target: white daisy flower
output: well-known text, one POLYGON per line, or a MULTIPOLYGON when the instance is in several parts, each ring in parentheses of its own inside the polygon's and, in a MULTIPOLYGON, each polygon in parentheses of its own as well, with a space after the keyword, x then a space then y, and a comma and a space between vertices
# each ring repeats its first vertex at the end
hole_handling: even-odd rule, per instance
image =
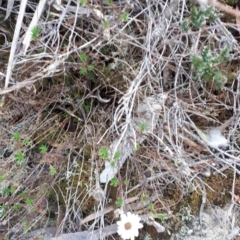
POLYGON ((134 240, 134 238, 138 236, 139 232, 137 231, 144 226, 140 222, 141 218, 137 215, 127 212, 127 214, 121 214, 121 220, 117 222, 118 228, 118 233, 124 240, 129 239, 134 240))

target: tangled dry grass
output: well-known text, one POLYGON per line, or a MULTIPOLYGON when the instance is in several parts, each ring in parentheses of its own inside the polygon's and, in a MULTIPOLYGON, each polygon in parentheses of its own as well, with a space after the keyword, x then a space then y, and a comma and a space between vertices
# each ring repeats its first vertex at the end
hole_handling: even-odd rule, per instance
POLYGON ((0 228, 2 238, 17 239, 30 239, 49 230, 49 236, 44 239, 91 239, 118 239, 113 211, 121 205, 124 210, 138 213, 146 223, 155 226, 155 231, 150 227, 140 231, 143 240, 148 236, 164 236, 166 240, 168 235, 161 235, 164 228, 158 227, 160 222, 169 232, 174 230, 173 224, 176 220, 174 209, 183 198, 194 192, 202 193, 201 214, 208 198, 207 189, 211 189, 207 182, 208 178, 219 175, 223 178, 232 173, 232 204, 236 204, 239 169, 239 120, 238 116, 223 132, 229 144, 227 148, 214 149, 208 146, 197 134, 196 127, 205 131, 210 128, 219 126, 232 116, 239 115, 239 53, 237 25, 229 22, 228 15, 211 10, 216 19, 209 22, 206 16, 198 27, 193 26, 192 8, 199 5, 184 0, 174 1, 129 1, 125 0, 113 1, 22 1, 0 1, 0 41, 1 45, 0 56, 1 101, 0 178, 0 228), (104 146, 108 149, 116 139, 131 143, 132 148, 137 147, 137 151, 133 151, 116 175, 114 182, 100 183, 99 177, 104 168, 105 161, 99 156, 99 149, 104 146), (213 76, 207 80, 198 76, 192 62, 192 56, 200 57, 208 45, 213 56, 219 56, 225 48, 230 49, 227 60, 212 64, 211 68, 222 74, 217 83, 213 76), (145 121, 138 132, 134 129, 131 138, 128 133, 132 129, 132 120, 140 116, 136 108, 149 96, 168 96, 164 101, 158 101, 161 106, 155 126, 145 121), (151 222, 147 213, 161 220, 151 222), (148 125, 154 126, 149 132, 143 132, 148 125), (19 152, 24 155, 23 161, 19 161, 19 152), (139 134, 144 135, 144 141, 139 141, 139 134), (189 24, 186 30, 183 23, 189 24), (43 146, 47 147, 47 151, 43 151, 43 146))

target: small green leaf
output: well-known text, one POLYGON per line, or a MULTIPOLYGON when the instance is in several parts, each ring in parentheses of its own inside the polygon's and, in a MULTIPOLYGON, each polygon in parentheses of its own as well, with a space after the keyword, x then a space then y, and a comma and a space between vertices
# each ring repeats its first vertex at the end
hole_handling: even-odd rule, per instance
POLYGON ((123 204, 123 200, 121 198, 117 198, 116 202, 115 200, 115 204, 118 208, 122 207, 123 204))
POLYGON ((25 201, 26 205, 32 205, 34 201, 34 199, 32 198, 27 198, 25 201))
POLYGON ((137 152, 140 151, 140 146, 141 145, 137 144, 134 150, 135 151, 137 152))
POLYGON ((162 221, 164 221, 166 218, 165 214, 157 214, 153 216, 155 216, 155 217, 162 221))
POLYGON ((15 190, 12 188, 6 188, 4 189, 3 190, 3 195, 8 196, 13 194, 15 190))
POLYGON ((87 60, 86 54, 83 52, 79 54, 79 59, 80 57, 81 62, 86 62, 87 60))
POLYGON ((140 131, 144 132, 145 131, 147 130, 147 124, 146 123, 142 123, 140 126, 140 131))
POLYGON ((183 30, 184 31, 188 31, 189 29, 189 22, 186 20, 184 20, 181 25, 181 27, 183 30))
POLYGON ((89 113, 91 109, 91 103, 84 103, 86 104, 82 104, 82 106, 87 113, 89 113))
POLYGON ((88 64, 88 71, 90 72, 94 70, 94 66, 90 64, 89 66, 88 64))
POLYGON ((149 199, 149 195, 147 194, 143 194, 141 197, 141 201, 144 202, 145 202, 149 199))
POLYGON ((27 192, 25 191, 23 191, 19 193, 19 196, 22 198, 26 196, 27 192))
POLYGON ((14 132, 12 135, 14 141, 18 142, 20 139, 20 133, 18 132, 14 132))
POLYGON ((25 146, 29 146, 30 144, 30 140, 28 139, 24 139, 23 142, 24 147, 25 146))
POLYGON ((12 207, 13 212, 14 211, 18 211, 20 209, 20 205, 18 204, 14 204, 12 207))
POLYGON ((103 146, 99 149, 98 155, 99 153, 99 155, 103 160, 107 160, 109 157, 109 153, 107 148, 103 146))
POLYGON ((42 154, 46 154, 48 150, 47 146, 45 145, 41 145, 39 148, 39 149, 42 154))
POLYGON ((80 69, 80 74, 82 75, 86 75, 87 73, 87 69, 84 67, 80 69))
POLYGON ((106 19, 105 21, 104 19, 103 24, 104 29, 110 28, 109 27, 109 23, 106 19))
POLYGON ((50 175, 53 176, 56 174, 56 170, 51 164, 49 169, 50 171, 50 175))
POLYGON ((111 178, 110 185, 110 186, 117 187, 118 183, 118 180, 115 176, 112 180, 111 178))
POLYGON ((124 13, 121 13, 121 18, 122 22, 127 22, 128 18, 128 14, 126 12, 122 12, 124 13))
POLYGON ((15 158, 15 161, 19 164, 23 162, 24 161, 24 157, 25 157, 21 150, 17 150, 17 151, 14 158, 15 158))
POLYGON ((114 154, 113 160, 114 158, 115 160, 120 158, 121 157, 121 153, 118 151, 117 150, 114 154))
POLYGON ((86 4, 86 0, 79 0, 79 4, 82 6, 85 6, 86 4))
POLYGON ((32 28, 32 33, 31 31, 32 37, 35 41, 39 36, 40 34, 40 30, 38 26, 36 26, 32 28))
POLYGON ((115 161, 111 161, 110 164, 113 169, 116 165, 116 162, 115 161))

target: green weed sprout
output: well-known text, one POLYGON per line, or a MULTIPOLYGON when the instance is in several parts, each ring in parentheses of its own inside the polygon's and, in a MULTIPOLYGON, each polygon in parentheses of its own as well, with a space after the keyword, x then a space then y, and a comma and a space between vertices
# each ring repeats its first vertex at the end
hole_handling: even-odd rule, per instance
POLYGON ((118 159, 121 157, 121 152, 117 151, 114 153, 113 159, 117 160, 118 159))
POLYGON ((24 146, 29 146, 31 142, 29 139, 24 139, 22 143, 23 143, 24 146))
POLYGON ((54 176, 56 174, 56 170, 51 164, 49 170, 51 176, 54 176))
POLYGON ((40 30, 38 26, 36 26, 32 28, 31 34, 33 39, 35 40, 39 37, 40 33, 40 30))
POLYGON ((20 150, 18 150, 15 155, 14 158, 17 163, 20 164, 24 161, 24 157, 25 157, 23 152, 20 150))
POLYGON ((166 218, 165 214, 156 214, 155 217, 162 221, 164 221, 166 218))
POLYGON ((12 135, 13 140, 17 142, 20 140, 20 133, 18 132, 14 132, 12 135))
POLYGON ((145 202, 149 199, 149 195, 147 194, 143 194, 141 197, 141 201, 144 202, 145 202))
POLYGON ((85 6, 87 2, 87 0, 79 0, 79 4, 82 6, 85 6))
POLYGON ((86 54, 83 52, 82 51, 79 55, 80 61, 85 63, 87 60, 86 54))
POLYGON ((117 187, 118 183, 118 180, 115 176, 112 180, 111 178, 110 185, 110 186, 117 187))
POLYGON ((47 146, 45 145, 41 145, 39 148, 41 153, 44 154, 46 154, 48 149, 47 150, 47 146))
POLYGON ((118 208, 122 207, 123 204, 123 200, 121 198, 117 198, 116 202, 115 200, 115 204, 118 208))
POLYGON ((28 206, 33 204, 34 200, 34 199, 29 197, 29 199, 28 197, 25 201, 26 205, 28 205, 28 206))
POLYGON ((99 155, 103 160, 107 160, 109 157, 109 153, 107 148, 102 146, 99 150, 98 155, 99 153, 99 155))
POLYGON ((122 22, 127 22, 128 18, 128 14, 126 12, 122 12, 124 13, 121 13, 121 18, 122 22))
POLYGON ((105 21, 104 19, 103 24, 104 29, 110 28, 109 27, 109 23, 106 19, 105 21))
POLYGON ((146 123, 142 123, 140 126, 140 131, 143 132, 147 130, 147 124, 146 123))

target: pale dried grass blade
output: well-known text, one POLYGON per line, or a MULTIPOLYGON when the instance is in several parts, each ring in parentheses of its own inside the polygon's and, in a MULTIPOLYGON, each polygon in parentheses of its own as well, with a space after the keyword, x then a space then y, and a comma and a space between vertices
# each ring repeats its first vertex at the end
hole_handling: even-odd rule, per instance
MULTIPOLYGON (((4 20, 6 20, 8 18, 12 11, 14 3, 14 0, 8 0, 7 8, 6 15, 4 20)), ((1 1, 0 3, 1 5, 1 1)))
POLYGON ((32 37, 32 29, 39 24, 38 23, 38 22, 42 14, 45 5, 47 0, 41 0, 39 3, 37 8, 34 14, 34 16, 26 33, 25 37, 23 41, 23 54, 26 55, 27 50, 30 44, 32 37))
MULTIPOLYGON (((5 89, 8 88, 9 83, 11 78, 12 72, 12 70, 14 67, 15 54, 19 37, 20 32, 22 25, 23 18, 25 13, 25 9, 27 4, 27 0, 23 0, 21 3, 19 12, 15 29, 12 43, 10 55, 8 63, 7 71, 6 75, 5 84, 5 89)), ((4 99, 2 99, 1 107, 4 103, 4 99)))
MULTIPOLYGON (((237 28, 240 32, 240 15, 236 15, 236 22, 237 28)), ((240 14, 239 8, 237 4, 236 6, 236 10, 239 11, 240 14)))

